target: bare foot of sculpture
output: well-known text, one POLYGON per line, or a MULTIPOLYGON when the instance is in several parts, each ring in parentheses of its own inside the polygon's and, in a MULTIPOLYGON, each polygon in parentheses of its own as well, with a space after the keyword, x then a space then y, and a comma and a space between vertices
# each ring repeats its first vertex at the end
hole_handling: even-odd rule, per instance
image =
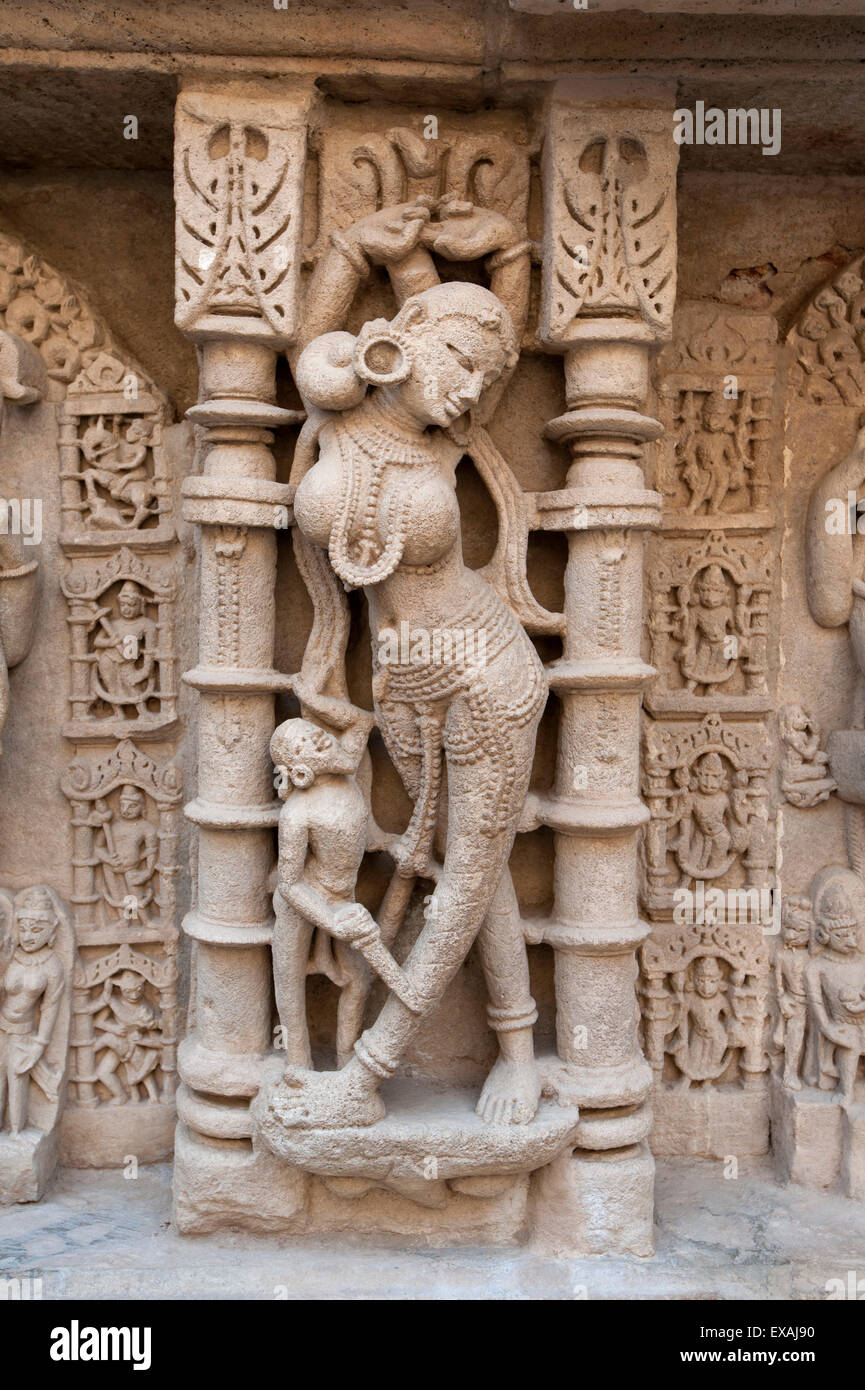
POLYGON ((371 1125, 385 1117, 385 1108, 377 1090, 377 1079, 355 1058, 351 1058, 340 1071, 315 1073, 299 1067, 287 1067, 279 1094, 279 1119, 284 1126, 303 1128, 338 1128, 371 1125))
POLYGON ((488 1124, 527 1124, 533 1119, 539 1105, 541 1094, 541 1080, 538 1068, 534 1060, 514 1061, 500 1056, 488 1076, 476 1107, 476 1113, 488 1124))

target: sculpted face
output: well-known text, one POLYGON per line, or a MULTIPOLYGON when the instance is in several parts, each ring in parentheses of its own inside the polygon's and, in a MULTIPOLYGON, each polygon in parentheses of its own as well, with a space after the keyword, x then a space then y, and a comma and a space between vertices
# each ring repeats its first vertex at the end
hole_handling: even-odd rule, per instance
POLYGON ((118 982, 120 992, 124 1000, 131 1003, 136 1003, 141 999, 144 988, 144 979, 131 972, 124 972, 118 982))
POLYGON ((422 426, 436 425, 446 427, 477 404, 483 391, 497 380, 507 366, 507 354, 496 330, 482 327, 469 316, 450 316, 437 322, 425 323, 413 327, 408 334, 411 362, 410 376, 397 388, 400 405, 422 426))
POLYGON ((855 952, 858 948, 858 936, 856 924, 827 924, 828 943, 829 948, 841 954, 849 954, 855 952))
POLYGON ((720 974, 712 961, 701 961, 695 972, 695 984, 697 992, 703 999, 714 997, 718 991, 720 980, 720 974))
POLYGON ((321 730, 316 729, 313 733, 300 732, 295 735, 286 749, 285 765, 293 785, 301 789, 311 786, 317 774, 330 770, 336 751, 336 744, 332 736, 321 730))
POLYGON ((21 909, 15 917, 19 946, 28 953, 33 953, 51 942, 57 926, 57 921, 54 915, 45 911, 27 910, 21 909))
POLYGON ((118 605, 121 616, 126 619, 133 619, 141 615, 143 604, 141 593, 133 584, 126 584, 120 591, 118 598, 118 605))
POLYGON ((708 760, 704 760, 699 766, 697 775, 699 790, 704 793, 714 793, 722 789, 724 779, 723 770, 708 762, 708 760))
POLYGON ((720 606, 726 598, 726 591, 724 587, 709 579, 705 579, 700 583, 699 594, 703 606, 710 607, 720 606))
POLYGON ((143 811, 143 795, 134 787, 123 787, 119 803, 120 816, 125 820, 135 820, 143 811))

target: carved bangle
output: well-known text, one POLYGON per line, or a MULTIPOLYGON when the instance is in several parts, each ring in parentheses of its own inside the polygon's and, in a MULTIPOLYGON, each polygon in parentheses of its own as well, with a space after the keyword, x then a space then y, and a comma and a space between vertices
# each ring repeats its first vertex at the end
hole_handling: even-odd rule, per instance
POLYGON ((487 269, 492 272, 509 264, 526 254, 530 254, 532 245, 531 240, 525 240, 511 247, 496 252, 487 258, 487 269))
POLYGON ((333 246, 349 263, 358 275, 363 279, 369 274, 370 266, 363 252, 357 246, 352 246, 340 232, 336 231, 331 234, 330 240, 333 246))
POLYGON ((534 1025, 538 1018, 538 1014, 534 1000, 530 999, 525 1007, 514 1009, 487 1007, 487 1016, 489 1027, 497 1032, 508 1032, 521 1030, 534 1025))

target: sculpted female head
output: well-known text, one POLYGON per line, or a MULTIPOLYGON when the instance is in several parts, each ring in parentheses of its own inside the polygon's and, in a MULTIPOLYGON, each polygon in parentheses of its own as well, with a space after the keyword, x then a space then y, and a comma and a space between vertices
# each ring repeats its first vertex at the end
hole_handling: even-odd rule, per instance
POLYGON ((312 342, 299 359, 297 371, 298 387, 306 400, 325 409, 346 409, 359 403, 369 386, 377 387, 399 405, 400 411, 422 428, 433 425, 444 427, 477 404, 482 392, 515 365, 519 353, 511 317, 495 295, 481 286, 453 281, 429 289, 408 299, 393 320, 376 319, 366 323, 357 338, 345 333, 326 334, 312 342))

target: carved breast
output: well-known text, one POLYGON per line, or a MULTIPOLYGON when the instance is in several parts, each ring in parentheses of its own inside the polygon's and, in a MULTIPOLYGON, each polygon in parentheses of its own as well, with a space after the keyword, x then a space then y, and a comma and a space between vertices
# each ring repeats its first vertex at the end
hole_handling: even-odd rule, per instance
POLYGON ((453 470, 458 452, 448 445, 432 453, 429 462, 404 463, 397 459, 376 461, 355 453, 349 461, 333 442, 323 439, 319 460, 299 484, 295 499, 295 516, 303 533, 316 544, 327 550, 333 527, 350 490, 356 494, 348 520, 348 541, 355 546, 365 538, 384 548, 396 511, 402 516, 405 533, 402 561, 413 566, 433 563, 451 550, 460 537, 460 514, 453 483, 453 470))

